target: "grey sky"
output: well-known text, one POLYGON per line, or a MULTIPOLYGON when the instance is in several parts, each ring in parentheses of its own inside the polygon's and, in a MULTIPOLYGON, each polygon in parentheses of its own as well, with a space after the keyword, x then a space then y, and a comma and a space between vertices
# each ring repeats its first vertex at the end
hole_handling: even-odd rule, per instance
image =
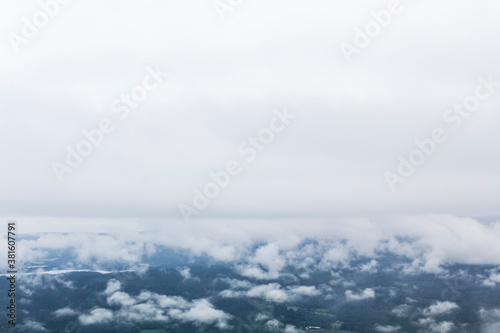
POLYGON ((369 14, 387 7, 388 1, 245 1, 220 20, 210 1, 131 1, 71 2, 63 6, 44 28, 15 54, 6 34, 21 32, 23 15, 29 18, 40 8, 37 1, 4 4, 0 36, 0 98, 1 102, 0 143, 0 210, 4 216, 179 217, 178 204, 191 202, 194 188, 200 188, 210 181, 209 172, 222 170, 230 159, 242 160, 243 170, 200 215, 206 217, 222 216, 255 217, 450 213, 457 215, 499 215, 500 156, 496 144, 500 138, 500 88, 456 131, 443 121, 445 111, 474 93, 480 76, 499 79, 500 48, 495 35, 500 29, 498 2, 485 0, 401 1, 403 9, 349 65, 338 46, 343 42, 353 43, 354 27, 362 27, 373 18, 369 14), (384 178, 384 172, 397 170, 399 154, 407 157, 416 147, 413 141, 428 138, 435 127, 444 127, 450 136, 422 166, 392 193, 384 178), (81 130, 98 127, 101 118, 112 118, 116 128, 61 184, 50 167, 53 161, 64 162, 67 145, 74 147, 83 138, 81 130), (237 149, 239 144, 268 125, 275 109, 285 108, 298 117, 250 163, 244 163, 237 149), (141 83, 148 67, 159 66, 170 75, 123 121, 111 109, 112 102, 141 83))

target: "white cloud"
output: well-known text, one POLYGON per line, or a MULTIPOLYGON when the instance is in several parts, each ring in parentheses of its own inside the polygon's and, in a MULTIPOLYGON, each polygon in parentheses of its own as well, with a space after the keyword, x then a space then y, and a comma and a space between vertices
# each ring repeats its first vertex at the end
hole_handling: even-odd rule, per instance
POLYGON ((269 315, 262 313, 260 313, 256 315, 255 321, 261 321, 268 320, 270 319, 269 315))
POLYGON ((107 286, 103 294, 110 295, 117 291, 121 289, 121 282, 115 279, 111 279, 113 280, 108 281, 107 286))
POLYGON ((300 286, 296 287, 290 287, 289 290, 291 294, 293 294, 301 296, 316 296, 321 294, 322 293, 318 290, 317 290, 315 286, 300 286))
POLYGON ((487 310, 483 308, 482 307, 479 311, 479 314, 482 320, 489 321, 500 321, 500 308, 498 309, 493 309, 487 310))
POLYGON ((383 325, 376 324, 374 328, 375 331, 382 333, 388 333, 399 332, 401 328, 398 324, 397 326, 387 325, 383 326, 383 325))
POLYGON ((188 279, 191 278, 190 268, 188 267, 183 267, 178 270, 180 274, 184 279, 188 279))
POLYGON ((115 321, 130 321, 137 322, 160 321, 167 322, 173 320, 178 320, 184 322, 191 322, 197 325, 201 325, 214 324, 218 327, 223 328, 228 327, 228 321, 231 317, 229 314, 217 309, 206 299, 201 299, 189 301, 179 296, 170 296, 162 295, 148 291, 142 291, 139 295, 134 296, 120 290, 121 288, 119 281, 113 279, 109 280, 104 294, 109 295, 107 299, 108 305, 116 306, 120 308, 114 311, 102 308, 94 309, 87 314, 83 314, 79 316, 80 322, 85 325, 115 321))
POLYGON ((481 320, 481 333, 495 333, 499 332, 500 328, 500 309, 491 309, 487 310, 483 308, 479 309, 479 313, 481 320))
POLYGON ((345 245, 341 244, 335 244, 335 246, 326 252, 323 257, 319 265, 321 269, 335 268, 345 266, 347 266, 350 255, 349 250, 345 245))
POLYGON ((98 308, 91 310, 89 314, 83 314, 79 316, 79 319, 80 323, 84 325, 101 324, 107 323, 113 320, 113 312, 110 310, 102 308, 98 308))
POLYGON ((282 289, 278 283, 270 283, 272 284, 262 285, 256 286, 247 291, 246 294, 249 297, 254 297, 263 298, 270 301, 280 302, 284 302, 290 299, 290 297, 286 291, 282 289))
POLYGON ((280 254, 279 248, 277 244, 272 244, 272 243, 261 247, 256 250, 254 256, 251 261, 266 268, 269 271, 274 272, 278 272, 283 268, 285 264, 285 260, 283 258, 280 254))
POLYGON ((165 313, 158 305, 153 302, 147 302, 145 303, 136 304, 129 306, 124 306, 117 312, 117 316, 122 320, 127 321, 143 322, 154 321, 169 321, 170 319, 165 313))
POLYGON ((18 326, 20 331, 35 332, 47 332, 47 329, 39 322, 34 320, 28 319, 18 326))
POLYGON ((232 317, 221 310, 214 309, 213 305, 206 300, 202 299, 203 300, 197 300, 193 302, 193 306, 187 311, 183 311, 175 309, 169 311, 169 315, 175 319, 178 319, 182 321, 193 322, 197 324, 216 324, 216 326, 220 328, 224 328, 228 327, 227 321, 232 317))
MULTIPOLYGON (((183 298, 179 296, 169 296, 154 294, 153 292, 150 299, 152 299, 156 301, 158 305, 162 308, 174 308, 187 309, 190 307, 190 303, 183 298)), ((145 292, 143 292, 139 295, 139 299, 144 298, 144 296, 145 292)))
POLYGON ((284 333, 303 333, 304 331, 292 325, 286 325, 284 331, 284 333))
POLYGON ((425 331, 433 333, 448 333, 453 331, 457 328, 456 327, 453 322, 446 321, 438 322, 433 318, 422 318, 417 321, 420 325, 420 326, 425 328, 425 331))
POLYGON ((319 295, 322 293, 313 286, 290 286, 284 289, 277 283, 273 283, 262 285, 255 285, 247 283, 240 283, 236 280, 231 280, 231 289, 227 289, 221 292, 219 296, 226 297, 254 297, 276 302, 283 302, 300 299, 302 297, 310 297, 319 295))
POLYGON ((447 301, 444 302, 438 301, 436 302, 430 306, 424 309, 423 312, 425 316, 436 316, 446 314, 448 314, 460 308, 456 303, 447 301))
POLYGON ((124 292, 117 291, 107 298, 107 302, 111 305, 131 306, 132 305, 136 303, 136 300, 133 298, 128 294, 124 292))
POLYGON ((292 325, 286 325, 286 326, 278 320, 274 319, 270 319, 272 320, 268 320, 265 324, 265 327, 270 330, 288 333, 301 333, 305 331, 299 329, 292 325))
POLYGON ((364 300, 371 299, 375 298, 375 293, 373 289, 369 288, 368 288, 357 294, 350 290, 347 290, 345 293, 346 299, 349 301, 359 301, 364 300))
POLYGON ((265 326, 269 329, 275 330, 279 330, 282 325, 283 327, 283 324, 279 321, 275 319, 274 319, 267 321, 265 324, 265 326))
POLYGON ((401 304, 396 307, 391 311, 396 317, 401 318, 408 317, 410 312, 411 307, 409 305, 405 304, 401 304))
POLYGON ((496 269, 498 270, 493 270, 489 272, 490 274, 488 278, 487 278, 483 281, 483 285, 487 286, 494 287, 499 284, 500 284, 500 270, 496 269))
POLYGON ((370 262, 365 264, 360 267, 360 271, 370 273, 376 273, 377 271, 378 262, 375 260, 371 260, 370 262))
POLYGON ((65 307, 55 311, 54 314, 56 317, 69 316, 73 316, 78 314, 77 312, 69 307, 65 307))
POLYGON ((233 289, 250 289, 253 285, 253 283, 247 280, 243 280, 233 279, 223 278, 221 280, 229 284, 230 288, 233 289))
POLYGON ((280 253, 279 245, 272 243, 266 245, 262 246, 257 249, 252 257, 248 259, 248 264, 241 266, 239 270, 242 275, 245 276, 258 279, 274 279, 280 277, 280 272, 285 266, 286 262, 284 257, 280 253))
POLYGON ((455 331, 456 327, 452 322, 446 321, 442 321, 444 322, 437 323, 433 323, 428 326, 428 329, 433 333, 447 333, 455 331))

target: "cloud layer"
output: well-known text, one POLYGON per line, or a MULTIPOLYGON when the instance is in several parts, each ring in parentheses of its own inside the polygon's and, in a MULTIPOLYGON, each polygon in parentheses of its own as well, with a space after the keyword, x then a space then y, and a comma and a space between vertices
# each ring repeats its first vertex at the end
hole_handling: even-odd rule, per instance
MULTIPOLYGON (((22 230, 37 235, 27 240, 20 240, 20 254, 26 264, 48 256, 54 251, 70 251, 76 259, 71 266, 61 268, 99 268, 106 263, 138 265, 162 249, 169 248, 184 250, 195 256, 206 255, 218 261, 233 263, 241 275, 251 278, 263 280, 276 278, 288 267, 294 267, 306 273, 312 271, 348 267, 357 258, 372 259, 357 268, 363 272, 377 272, 377 256, 382 253, 391 253, 407 259, 408 263, 402 269, 408 274, 419 272, 443 273, 443 267, 452 263, 500 265, 500 258, 495 254, 500 252, 500 223, 495 221, 487 222, 447 215, 427 215, 423 216, 404 216, 381 219, 280 220, 269 221, 265 220, 205 220, 190 224, 174 221, 153 220, 139 221, 130 220, 68 221, 57 219, 46 221, 34 219, 24 221, 22 230)), ((497 270, 491 270, 490 277, 483 277, 485 285, 497 285, 497 270)))

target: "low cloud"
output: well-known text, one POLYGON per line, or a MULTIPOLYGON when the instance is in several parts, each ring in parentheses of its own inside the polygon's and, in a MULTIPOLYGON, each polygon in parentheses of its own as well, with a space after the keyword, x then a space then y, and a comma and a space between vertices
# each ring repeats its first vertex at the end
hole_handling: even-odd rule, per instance
POLYGON ((361 266, 360 267, 360 271, 363 272, 370 273, 372 274, 377 272, 378 262, 375 260, 371 260, 370 262, 361 266))
POLYGON ((267 321, 264 325, 266 328, 272 331, 288 333, 300 333, 305 332, 301 330, 292 325, 285 325, 279 321, 275 319, 272 319, 267 321))
POLYGON ((493 309, 487 310, 483 308, 481 308, 479 312, 479 314, 482 320, 487 321, 500 321, 500 308, 498 309, 493 309))
POLYGON ((116 291, 109 297, 107 299, 108 304, 112 305, 127 306, 131 306, 135 304, 136 304, 137 300, 132 297, 128 294, 124 292, 118 291, 116 291))
POLYGON ((489 277, 487 278, 483 281, 483 285, 491 287, 494 287, 500 284, 500 269, 494 269, 496 270, 492 270, 488 273, 490 273, 489 277))
POLYGON ((108 280, 106 291, 105 289, 104 294, 109 295, 110 295, 119 290, 120 290, 121 286, 121 285, 120 281, 113 279, 109 281, 108 280))
POLYGON ((289 300, 290 296, 285 290, 281 289, 281 286, 277 283, 270 283, 272 284, 262 285, 256 286, 245 292, 244 294, 249 297, 255 297, 277 302, 284 302, 289 300))
POLYGON ((220 310, 215 309, 211 303, 205 299, 193 301, 192 305, 187 311, 183 311, 178 309, 173 309, 168 312, 170 316, 174 319, 180 320, 184 322, 192 322, 198 324, 216 324, 216 326, 220 328, 224 328, 228 327, 227 321, 231 318, 231 316, 220 310))
POLYGON ((448 314, 460 308, 456 303, 447 301, 443 302, 440 301, 436 302, 422 311, 425 316, 436 316, 446 314, 448 314))
POLYGON ((426 332, 433 333, 447 333, 454 332, 456 328, 455 324, 449 321, 436 322, 433 318, 424 318, 426 319, 421 319, 417 322, 425 329, 426 332))
POLYGON ((391 311, 396 317, 401 318, 408 317, 410 313, 411 308, 412 307, 406 304, 401 304, 396 307, 391 311))
POLYGON ((317 287, 313 286, 300 286, 296 287, 292 287, 288 289, 289 291, 292 295, 307 296, 316 296, 320 294, 320 291, 315 288, 317 287))
POLYGON ((479 315, 481 319, 481 333, 496 333, 500 331, 500 308, 486 310, 488 309, 481 308, 479 311, 479 315))
POLYGON ((19 331, 24 332, 47 332, 48 330, 39 322, 34 320, 28 319, 27 320, 23 322, 24 323, 18 326, 19 331))
POLYGON ((101 308, 98 308, 91 310, 89 314, 84 314, 79 316, 79 320, 81 324, 85 325, 102 324, 107 323, 113 320, 113 311, 107 309, 101 308))
POLYGON ((269 301, 282 302, 297 300, 303 297, 310 297, 319 295, 322 293, 313 286, 291 286, 283 289, 279 283, 273 283, 262 285, 254 285, 245 281, 239 283, 232 279, 231 284, 232 289, 227 289, 219 294, 223 297, 250 297, 261 298, 269 301))
POLYGON ((359 293, 355 293, 351 290, 347 290, 345 293, 346 299, 349 301, 359 301, 364 300, 371 299, 375 298, 375 293, 373 289, 369 288, 366 289, 359 293))
POLYGON ((220 328, 228 327, 228 320, 232 319, 229 314, 217 309, 206 299, 201 299, 190 301, 178 296, 170 296, 162 295, 148 291, 142 291, 138 296, 131 295, 121 290, 121 286, 119 281, 112 279, 108 283, 104 293, 107 297, 107 303, 111 306, 115 306, 119 309, 114 311, 102 308, 93 309, 89 313, 80 315, 79 320, 83 325, 100 324, 115 321, 152 322, 156 321, 165 322, 174 321, 189 322, 198 325, 204 325, 213 324, 220 328))
POLYGON ((377 325, 374 326, 374 330, 377 332, 384 333, 388 333, 399 332, 401 328, 399 325, 395 326, 389 325, 385 325, 385 326, 377 324, 377 325))
POLYGON ((178 269, 179 274, 185 279, 189 279, 191 278, 191 274, 190 269, 189 267, 183 267, 178 269))
POLYGON ((77 312, 69 307, 65 307, 55 311, 54 314, 57 317, 70 316, 74 316, 78 314, 77 312))

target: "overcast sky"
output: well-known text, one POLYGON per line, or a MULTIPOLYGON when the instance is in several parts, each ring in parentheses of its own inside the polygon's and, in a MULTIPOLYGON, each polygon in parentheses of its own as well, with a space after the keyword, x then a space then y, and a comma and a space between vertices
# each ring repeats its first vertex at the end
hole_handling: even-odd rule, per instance
POLYGON ((31 38, 27 38, 16 53, 12 44, 12 32, 22 37, 23 17, 30 19, 41 9, 38 1, 6 2, 0 14, 0 115, 0 212, 5 217, 180 217, 179 204, 192 205, 195 187, 201 189, 210 181, 210 172, 223 170, 231 159, 238 161, 242 170, 200 213, 199 217, 267 217, 361 216, 442 213, 466 216, 492 216, 500 214, 500 152, 500 86, 455 130, 443 118, 448 109, 475 93, 482 77, 500 81, 499 2, 484 0, 401 1, 401 9, 370 43, 348 62, 340 47, 344 43, 354 44, 357 26, 361 29, 374 18, 369 13, 387 8, 389 1, 306 0, 245 1, 219 16, 211 1, 69 1, 31 38), (399 154, 406 158, 417 148, 414 141, 429 138, 436 127, 444 130, 447 138, 404 183, 398 183, 393 193, 383 174, 398 171, 399 154), (82 131, 98 128, 101 119, 110 118, 115 128, 61 183, 53 169, 53 162, 65 163, 67 146, 75 148, 84 138, 82 131), (142 83, 150 68, 170 73, 124 120, 112 110, 113 102, 142 83), (269 125, 278 108, 296 116, 250 163, 237 147, 269 125))

